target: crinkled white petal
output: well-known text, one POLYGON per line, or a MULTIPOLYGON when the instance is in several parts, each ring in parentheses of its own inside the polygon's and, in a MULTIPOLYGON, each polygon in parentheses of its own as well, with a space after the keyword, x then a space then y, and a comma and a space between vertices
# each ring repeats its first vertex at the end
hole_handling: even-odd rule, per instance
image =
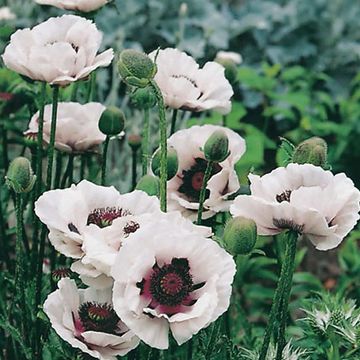
POLYGON ((85 12, 90 12, 98 9, 104 5, 109 1, 107 0, 35 0, 36 3, 43 5, 49 5, 57 7, 62 9, 69 10, 73 10, 85 12))

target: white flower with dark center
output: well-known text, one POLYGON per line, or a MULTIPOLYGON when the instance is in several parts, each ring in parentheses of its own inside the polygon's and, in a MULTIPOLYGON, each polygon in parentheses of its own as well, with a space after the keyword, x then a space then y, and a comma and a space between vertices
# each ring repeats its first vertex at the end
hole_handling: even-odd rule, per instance
MULTIPOLYGON (((78 103, 71 102, 67 103, 58 103, 58 109, 55 140, 55 146, 59 151, 80 153, 93 150, 98 145, 104 141, 106 137, 98 128, 99 119, 106 108, 102 104, 93 102, 83 105, 78 103)), ((52 105, 45 105, 43 138, 45 143, 48 144, 50 140, 52 109, 52 105)), ((38 133, 39 113, 38 111, 30 121, 28 130, 23 134, 27 137, 36 138, 38 133)))
POLYGON ((160 211, 158 198, 150 196, 143 192, 137 190, 127 194, 121 194, 113 187, 107 187, 96 185, 88 181, 84 180, 78 184, 66 189, 62 189, 52 190, 44 193, 35 203, 35 213, 40 219, 49 229, 49 239, 55 249, 66 256, 78 259, 84 255, 82 248, 84 231, 89 225, 93 224, 102 229, 111 226, 115 219, 131 215, 137 215, 145 213, 153 213, 155 217, 160 211))
POLYGON ((105 5, 108 1, 109 0, 35 0, 36 3, 43 5, 49 5, 54 6, 61 9, 78 11, 85 12, 90 12, 96 10, 105 5))
POLYGON ((173 48, 168 48, 163 50, 153 52, 149 55, 156 63, 158 70, 154 78, 157 84, 160 88, 164 98, 165 104, 171 108, 187 110, 195 112, 199 112, 212 109, 224 114, 230 112, 231 108, 231 98, 233 94, 233 89, 224 74, 224 67, 216 62, 207 62, 202 69, 193 58, 185 53, 173 48))
POLYGON ((203 218, 208 218, 219 212, 228 210, 232 202, 228 198, 230 195, 239 190, 240 185, 234 166, 244 153, 246 148, 244 139, 233 131, 227 128, 211 125, 205 125, 203 126, 194 126, 185 130, 181 130, 172 135, 168 140, 168 146, 176 149, 179 163, 177 174, 168 183, 168 201, 170 210, 179 210, 186 216, 195 219, 199 205, 199 198, 207 163, 202 149, 210 135, 217 130, 221 129, 228 135, 230 155, 223 162, 213 165, 212 175, 208 183, 207 188, 206 200, 204 204, 204 209, 203 218))
POLYGON ((139 340, 118 317, 113 308, 112 301, 112 294, 110 289, 100 291, 90 288, 83 290, 76 287, 75 281, 66 278, 60 280, 58 284, 59 289, 49 295, 44 304, 44 311, 49 318, 52 326, 59 336, 73 347, 79 349, 95 358, 103 360, 116 360, 116 356, 123 356, 133 349, 139 344, 139 340))
POLYGON ((337 247, 356 224, 359 218, 359 211, 360 191, 354 187, 353 182, 342 173, 335 175, 318 167, 308 164, 301 165, 297 164, 291 164, 286 167, 279 168, 264 176, 249 175, 250 182, 251 196, 238 196, 231 208, 232 216, 243 216, 254 220, 257 224, 258 234, 263 235, 272 235, 280 233, 285 229, 292 229, 302 234, 312 242, 318 250, 327 250, 337 247))
POLYGON ((9 7, 0 7, 0 21, 5 20, 12 20, 16 18, 16 15, 13 13, 9 7))
POLYGON ((239 53, 226 51, 219 51, 216 55, 215 61, 220 62, 231 62, 237 65, 241 64, 242 62, 242 57, 239 53))
POLYGON ((28 28, 16 31, 11 37, 10 42, 2 56, 5 66, 14 71, 31 79, 64 86, 75 81, 86 78, 93 71, 99 67, 108 66, 111 62, 113 58, 113 50, 109 49, 102 53, 97 55, 102 39, 102 33, 97 29, 95 24, 91 21, 78 16, 70 15, 65 15, 61 17, 51 18, 44 22, 30 29, 28 28))
POLYGON ((134 333, 147 344, 153 347, 161 349, 167 349, 169 345, 169 330, 180 346, 194 335, 214 321, 228 309, 231 292, 231 286, 235 272, 235 264, 231 256, 214 241, 188 229, 181 224, 177 225, 165 217, 157 218, 129 236, 124 242, 116 258, 111 273, 114 279, 113 296, 114 308, 117 314, 134 333))
MULTIPOLYGON (((116 257, 123 243, 129 236, 148 224, 151 224, 154 220, 154 214, 150 213, 124 216, 113 221, 112 226, 102 229, 94 225, 88 226, 84 233, 82 249, 84 253, 83 258, 72 265, 72 270, 80 274, 82 281, 89 285, 99 288, 111 286, 113 281, 110 274, 111 268, 115 262, 116 257)), ((155 216, 167 219, 169 222, 173 222, 174 226, 179 226, 187 230, 205 237, 210 237, 212 234, 211 228, 195 225, 189 220, 185 218, 178 212, 173 212, 169 213, 160 213, 155 216)))

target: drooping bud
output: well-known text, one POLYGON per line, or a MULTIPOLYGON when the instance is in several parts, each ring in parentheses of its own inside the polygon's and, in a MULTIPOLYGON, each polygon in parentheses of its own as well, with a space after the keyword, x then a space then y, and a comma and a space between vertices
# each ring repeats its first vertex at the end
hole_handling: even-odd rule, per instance
POLYGON ((146 88, 137 88, 135 92, 131 94, 131 102, 133 106, 141 110, 149 109, 153 108, 156 104, 156 97, 152 89, 153 88, 148 87, 146 88))
POLYGON ((125 116, 123 112, 118 108, 114 106, 110 106, 103 112, 100 118, 98 126, 100 131, 104 134, 108 136, 115 136, 119 134, 124 130, 125 124, 125 116))
POLYGON ((141 147, 142 139, 140 135, 133 134, 128 136, 128 142, 132 150, 136 151, 141 147))
POLYGON ((227 250, 233 255, 245 255, 250 253, 253 249, 256 243, 257 237, 257 230, 256 223, 252 220, 242 217, 237 217, 228 221, 225 227, 224 232, 224 243, 227 250))
POLYGON ((26 193, 31 191, 34 185, 36 178, 31 167, 31 165, 28 159, 24 157, 16 157, 10 164, 6 177, 6 182, 9 187, 13 189, 14 192, 19 193, 26 193))
POLYGON ((158 196, 159 194, 160 183, 159 182, 159 178, 151 175, 144 175, 139 181, 137 185, 136 186, 136 190, 141 190, 147 193, 148 195, 153 196, 158 196))
MULTIPOLYGON (((178 170, 178 164, 179 166, 177 152, 173 147, 168 148, 167 157, 167 180, 169 180, 173 178, 176 174, 178 170)), ((160 177, 160 160, 161 156, 160 149, 158 149, 154 154, 152 159, 152 163, 151 165, 153 173, 158 177, 160 177)))
POLYGON ((60 281, 63 278, 72 278, 74 274, 70 269, 71 268, 59 268, 54 270, 53 270, 51 274, 53 280, 56 282, 60 281))
POLYGON ((305 163, 316 165, 314 166, 326 167, 327 163, 327 143, 322 138, 318 137, 313 137, 302 142, 296 147, 292 158, 292 162, 300 164, 307 164, 305 163))
POLYGON ((204 148, 204 152, 206 160, 218 163, 223 161, 230 155, 229 148, 229 142, 228 138, 226 134, 223 130, 220 129, 213 132, 206 142, 204 148))
POLYGON ((215 61, 225 67, 225 76, 229 82, 233 85, 237 82, 238 71, 238 67, 237 66, 242 62, 242 58, 240 54, 234 52, 220 51, 219 51, 216 56, 215 61))
POLYGON ((154 77, 157 71, 156 64, 144 53, 132 49, 128 49, 121 52, 118 63, 118 69, 121 77, 128 85, 142 88, 148 86, 150 82, 154 77))

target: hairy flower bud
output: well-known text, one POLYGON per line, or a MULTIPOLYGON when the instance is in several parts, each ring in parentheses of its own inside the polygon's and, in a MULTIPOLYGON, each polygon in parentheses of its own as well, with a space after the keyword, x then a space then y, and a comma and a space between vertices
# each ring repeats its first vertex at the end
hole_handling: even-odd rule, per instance
POLYGON ((131 102, 133 106, 141 110, 150 109, 156 105, 156 97, 153 91, 150 87, 146 88, 138 88, 135 92, 131 94, 131 102))
POLYGON ((223 161, 230 155, 229 148, 229 140, 226 134, 223 130, 220 129, 213 132, 208 139, 205 144, 204 148, 204 152, 206 160, 216 162, 218 163, 223 161))
POLYGON ((147 193, 148 195, 153 196, 158 196, 159 194, 159 180, 157 177, 150 175, 144 175, 139 181, 136 187, 136 190, 141 190, 147 193))
POLYGON ((125 116, 123 112, 118 108, 114 106, 110 106, 103 112, 100 118, 99 123, 99 130, 104 134, 108 136, 115 136, 121 133, 125 126, 125 116))
POLYGON ((11 163, 8 170, 6 177, 6 181, 7 185, 11 188, 17 193, 23 193, 30 192, 34 185, 36 178, 31 167, 31 165, 28 159, 24 157, 16 157, 11 163))
POLYGON ((227 250, 233 255, 245 255, 250 253, 253 249, 256 243, 257 237, 257 230, 256 223, 252 220, 242 217, 237 217, 228 221, 224 230, 224 243, 227 250))
POLYGON ((150 82, 154 77, 157 71, 156 64, 144 53, 132 49, 128 49, 121 52, 118 63, 118 69, 121 77, 128 85, 142 88, 148 86, 150 82))
MULTIPOLYGON (((179 164, 178 160, 177 151, 173 148, 172 147, 168 149, 167 162, 167 180, 169 180, 173 178, 176 174, 178 170, 178 166, 179 164)), ((151 165, 153 173, 157 176, 160 177, 160 161, 161 155, 159 149, 158 149, 153 156, 151 165)))
POLYGON ((313 137, 300 143, 295 149, 292 159, 293 163, 303 164, 307 163, 322 167, 326 167, 327 163, 327 144, 322 138, 318 137, 313 137))

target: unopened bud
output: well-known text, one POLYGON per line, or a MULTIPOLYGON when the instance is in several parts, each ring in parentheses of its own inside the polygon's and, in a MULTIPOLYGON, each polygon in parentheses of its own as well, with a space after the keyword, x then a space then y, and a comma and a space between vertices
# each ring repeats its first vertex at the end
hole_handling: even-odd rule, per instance
POLYGON ((99 123, 99 130, 104 134, 108 136, 115 136, 121 133, 125 126, 125 116, 123 112, 118 108, 114 106, 110 106, 103 112, 100 118, 99 123))
POLYGON ((146 109, 150 109, 156 105, 156 97, 153 91, 150 87, 146 87, 148 88, 139 88, 132 94, 131 95, 131 102, 134 106, 135 107, 142 110, 146 109))
POLYGON ((159 194, 159 190, 160 186, 159 182, 159 178, 156 177, 151 175, 144 175, 139 181, 136 187, 136 190, 141 190, 147 193, 148 195, 153 196, 158 196, 159 194))
POLYGON ((13 189, 14 192, 19 193, 26 193, 31 191, 34 185, 36 178, 31 167, 31 165, 28 159, 24 157, 16 157, 10 164, 6 177, 6 182, 9 187, 13 189))
POLYGON ((144 53, 132 49, 128 49, 121 52, 118 63, 118 69, 121 77, 128 85, 142 88, 148 86, 150 82, 154 77, 157 71, 157 68, 154 62, 144 53))
POLYGON ((140 135, 133 134, 128 136, 128 143, 132 149, 132 150, 136 151, 141 147, 142 139, 140 135))
MULTIPOLYGON (((176 174, 178 170, 178 158, 176 150, 172 147, 168 149, 167 156, 167 180, 169 180, 173 178, 176 174)), ((161 154, 160 149, 158 149, 153 156, 151 165, 153 173, 157 176, 160 177, 160 164, 161 154)))
POLYGON ((242 217, 237 217, 228 221, 225 227, 224 232, 224 243, 227 250, 233 255, 244 255, 249 254, 253 250, 256 243, 257 237, 257 230, 256 223, 252 220, 242 217))
POLYGON ((206 160, 216 162, 218 163, 223 161, 230 155, 229 148, 229 141, 227 136, 224 131, 219 129, 214 132, 208 139, 205 144, 204 148, 204 152, 206 160))
POLYGON ((327 144, 322 138, 318 137, 313 137, 302 142, 296 147, 292 158, 292 162, 300 164, 307 164, 305 163, 316 165, 314 166, 326 167, 327 163, 327 144))

